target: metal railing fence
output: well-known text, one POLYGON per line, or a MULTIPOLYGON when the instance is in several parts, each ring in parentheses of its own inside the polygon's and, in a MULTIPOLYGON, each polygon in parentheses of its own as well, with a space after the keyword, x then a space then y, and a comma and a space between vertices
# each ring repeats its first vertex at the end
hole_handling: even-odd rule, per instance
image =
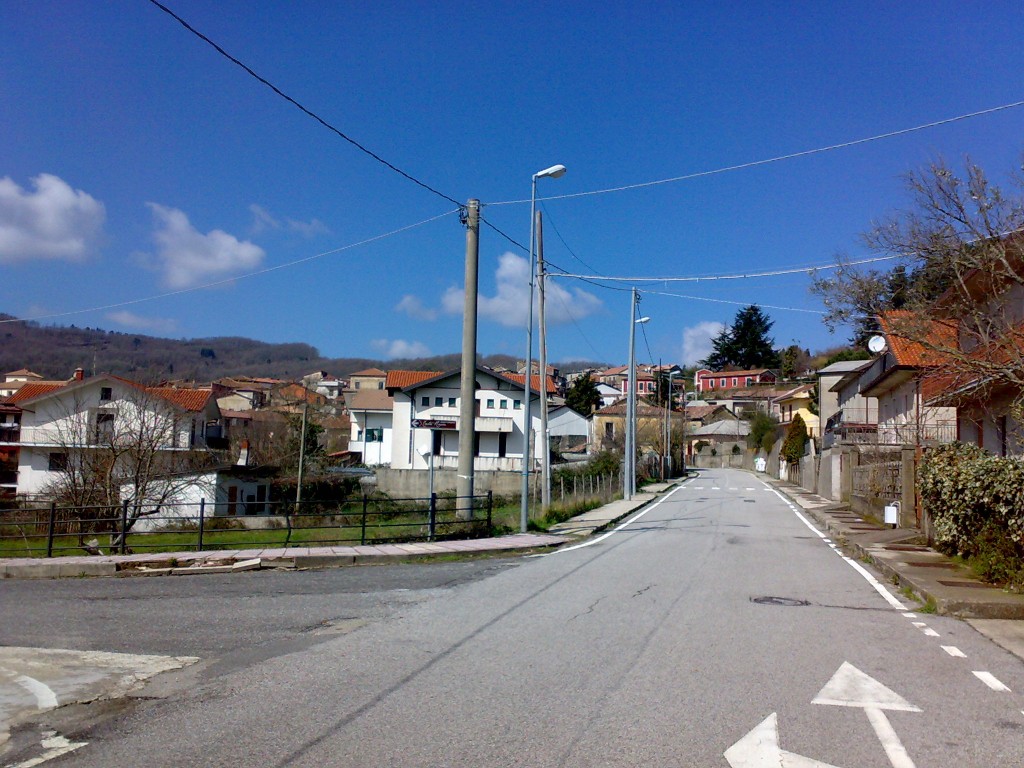
POLYGON ((433 494, 430 498, 391 499, 366 496, 341 502, 327 509, 321 500, 297 504, 292 501, 262 502, 247 509, 243 502, 208 504, 204 501, 188 504, 164 504, 137 514, 127 501, 118 506, 59 507, 55 504, 0 510, 0 557, 48 557, 73 554, 115 554, 209 550, 379 544, 458 538, 475 538, 490 535, 492 527, 493 497, 491 493, 466 497, 433 494), (245 514, 252 509, 259 509, 259 513, 245 514), (237 514, 227 514, 232 507, 237 514))

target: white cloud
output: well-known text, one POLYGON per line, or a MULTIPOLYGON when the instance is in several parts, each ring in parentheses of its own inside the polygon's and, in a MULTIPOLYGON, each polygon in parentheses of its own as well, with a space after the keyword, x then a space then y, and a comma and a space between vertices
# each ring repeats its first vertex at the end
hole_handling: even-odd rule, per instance
POLYGON ((421 342, 411 342, 399 339, 392 340, 384 339, 376 339, 371 341, 371 345, 376 349, 380 350, 386 359, 427 357, 431 354, 429 349, 421 342))
POLYGON ((253 203, 248 207, 253 216, 253 223, 251 230, 253 234, 259 234, 268 229, 281 229, 281 224, 268 210, 257 204, 253 203))
POLYGON ((134 330, 166 334, 177 331, 177 321, 171 318, 149 318, 141 316, 126 310, 108 313, 106 318, 123 327, 134 330))
POLYGON ((53 175, 44 173, 33 178, 34 193, 26 191, 9 177, 0 178, 0 264, 35 259, 63 259, 73 261, 82 260, 90 254, 99 239, 105 218, 105 209, 103 204, 81 190, 74 190, 63 180, 53 175))
POLYGON ((264 259, 265 253, 262 248, 248 241, 242 241, 221 230, 213 230, 203 235, 191 225, 186 215, 182 211, 153 203, 147 203, 156 218, 157 228, 154 237, 158 245, 158 260, 164 273, 164 281, 170 288, 186 288, 236 272, 253 269, 259 266, 264 259))
POLYGON ((715 321, 703 321, 694 326, 684 328, 682 344, 682 363, 687 366, 696 364, 700 360, 706 358, 712 351, 712 339, 718 336, 725 328, 725 324, 715 321))
POLYGON ((324 223, 315 218, 307 222, 288 218, 284 219, 284 224, 267 209, 254 203, 248 207, 253 216, 253 223, 250 230, 254 234, 259 234, 269 229, 279 230, 285 227, 289 230, 297 233, 307 238, 311 238, 320 235, 328 234, 330 230, 324 223))
MULTIPOLYGON (((507 327, 525 327, 528 319, 530 294, 529 285, 529 264, 526 258, 507 252, 500 257, 496 273, 497 293, 493 298, 480 294, 478 301, 478 311, 481 316, 495 321, 507 327)), ((582 319, 603 309, 603 303, 595 296, 578 288, 567 289, 557 281, 549 279, 547 283, 546 304, 546 319, 549 324, 559 324, 582 319)), ((459 314, 463 313, 464 289, 450 287, 442 297, 442 307, 447 314, 459 314)))
POLYGON ((419 298, 413 295, 404 295, 398 304, 394 307, 395 311, 403 313, 415 319, 427 321, 433 321, 437 319, 438 311, 432 308, 426 307, 419 298))

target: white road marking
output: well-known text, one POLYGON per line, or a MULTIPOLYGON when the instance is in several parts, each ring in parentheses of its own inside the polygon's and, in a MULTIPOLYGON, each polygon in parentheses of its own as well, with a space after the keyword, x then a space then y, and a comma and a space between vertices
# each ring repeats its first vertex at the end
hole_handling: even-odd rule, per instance
MULTIPOLYGON (((905 612, 908 608, 895 597, 871 574, 858 563, 840 553, 841 558, 865 578, 874 589, 894 608, 905 612)), ((767 488, 778 496, 803 523, 809 529, 823 541, 827 539, 826 535, 817 529, 791 502, 776 489, 772 488, 766 484, 767 488)), ((834 549, 839 552, 838 548, 834 549)))
POLYGON ((878 681, 859 670, 848 662, 844 662, 834 676, 822 689, 812 702, 818 704, 863 708, 890 761, 893 768, 916 768, 885 714, 885 710, 921 712, 920 709, 878 681))
POLYGON ((665 496, 659 499, 649 506, 645 507, 638 513, 620 524, 613 529, 598 537, 567 548, 560 548, 543 556, 548 557, 575 550, 595 545, 630 525, 639 520, 649 512, 652 511, 678 491, 688 486, 681 485, 665 496))
POLYGON ((916 622, 912 622, 913 626, 917 627, 918 628, 923 628, 927 626, 926 622, 914 621, 916 622))
POLYGON ((907 613, 903 613, 903 616, 907 618, 916 618, 916 614, 912 612, 905 612, 907 613))
POLYGON ((948 654, 953 657, 960 658, 966 658, 966 654, 964 654, 961 650, 954 646, 948 646, 942 645, 941 648, 948 654))
POLYGON ((935 630, 931 628, 926 628, 922 631, 926 636, 933 637, 940 637, 940 633, 935 630))
POLYGON ((712 486, 711 489, 711 490, 715 491, 720 490, 722 489, 719 487, 712 486))
POLYGON ((835 768, 835 766, 783 750, 779 747, 779 737, 777 713, 773 713, 738 741, 723 754, 731 768, 769 768, 773 767, 784 768, 835 768))
POLYGON ((974 675, 991 689, 998 692, 1011 692, 1011 689, 996 678, 992 673, 985 671, 973 671, 974 675))
POLYGON ((17 675, 14 679, 15 683, 32 694, 35 698, 39 709, 44 710, 52 709, 58 707, 58 700, 56 694, 49 686, 34 678, 23 675, 17 675))
POLYGON ((32 768, 50 760, 69 753, 87 745, 87 742, 71 742, 66 738, 50 731, 47 736, 43 738, 41 744, 46 751, 41 755, 26 761, 10 766, 10 768, 32 768))

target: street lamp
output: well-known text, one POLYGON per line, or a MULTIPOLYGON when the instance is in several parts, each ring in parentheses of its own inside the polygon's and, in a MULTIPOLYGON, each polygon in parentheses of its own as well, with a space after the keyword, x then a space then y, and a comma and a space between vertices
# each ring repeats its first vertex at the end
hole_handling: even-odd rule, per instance
POLYGON ((665 449, 666 459, 663 459, 663 480, 670 480, 672 465, 672 455, 671 448, 672 426, 673 396, 674 398, 673 385, 673 378, 676 372, 675 370, 670 370, 668 374, 668 393, 666 415, 665 438, 665 449))
POLYGON ((628 377, 629 384, 627 396, 627 420, 625 432, 626 443, 625 452, 625 462, 624 497, 628 500, 632 499, 636 492, 636 394, 635 329, 637 324, 644 324, 650 321, 649 317, 636 318, 638 295, 637 289, 633 288, 632 292, 629 349, 628 377))
MULTIPOLYGON (((524 380, 525 386, 525 393, 523 437, 523 460, 521 490, 521 532, 526 533, 528 528, 529 482, 531 460, 530 449, 532 427, 531 418, 532 337, 533 327, 533 298, 535 271, 534 255, 535 237, 536 192, 538 178, 558 178, 564 175, 567 169, 564 165, 557 164, 532 175, 529 253, 529 290, 526 365, 524 380)), ((542 396, 546 397, 546 372, 541 372, 543 385, 542 396)))

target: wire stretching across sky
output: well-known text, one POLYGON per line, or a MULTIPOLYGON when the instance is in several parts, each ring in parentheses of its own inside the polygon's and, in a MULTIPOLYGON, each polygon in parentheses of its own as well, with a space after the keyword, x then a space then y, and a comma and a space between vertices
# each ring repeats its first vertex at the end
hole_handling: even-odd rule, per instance
POLYGON ((778 310, 798 312, 821 315, 827 314, 818 310, 782 306, 767 304, 760 302, 744 302, 687 295, 637 288, 638 292, 642 294, 663 296, 682 299, 726 304, 738 306, 749 306, 754 303, 759 307, 778 310))
MULTIPOLYGON (((612 193, 689 180, 766 165, 782 161, 824 153, 903 135, 1024 106, 1024 100, 1002 105, 868 137, 743 163, 662 179, 596 190, 537 198, 538 201, 563 200, 612 193)), ((513 200, 487 203, 486 205, 495 206, 529 203, 530 199, 513 200)))
POLYGON ((174 19, 188 31, 212 47, 221 55, 239 67, 266 87, 338 136, 381 164, 419 186, 451 203, 461 207, 462 203, 415 177, 386 160, 330 123, 264 78, 247 65, 229 53, 218 44, 192 26, 180 16, 166 6, 156 0, 149 0, 150 3, 174 19))
POLYGON ((5 319, 0 320, 0 324, 30 321, 46 320, 119 308, 176 296, 232 283, 240 280, 259 276, 306 263, 328 256, 359 247, 411 230, 461 211, 461 207, 416 223, 337 248, 310 256, 251 272, 199 285, 135 299, 88 308, 22 318, 5 319))

